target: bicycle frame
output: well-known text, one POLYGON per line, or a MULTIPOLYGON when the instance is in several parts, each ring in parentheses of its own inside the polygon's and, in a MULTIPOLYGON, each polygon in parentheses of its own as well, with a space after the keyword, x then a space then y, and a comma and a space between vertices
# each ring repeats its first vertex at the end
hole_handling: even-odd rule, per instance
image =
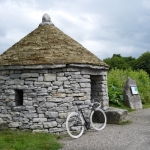
MULTIPOLYGON (((86 120, 88 119, 86 119, 82 110, 83 109, 89 108, 90 107, 86 107, 84 108, 79 108, 78 110, 78 114, 79 112, 82 116, 84 120, 84 125, 82 126, 85 126, 87 130, 90 129, 90 123, 91 122, 86 120)), ((92 112, 94 110, 96 110, 92 107, 90 108, 91 112, 90 110, 90 115, 89 114, 88 120, 89 120, 90 120, 90 116, 92 112)))

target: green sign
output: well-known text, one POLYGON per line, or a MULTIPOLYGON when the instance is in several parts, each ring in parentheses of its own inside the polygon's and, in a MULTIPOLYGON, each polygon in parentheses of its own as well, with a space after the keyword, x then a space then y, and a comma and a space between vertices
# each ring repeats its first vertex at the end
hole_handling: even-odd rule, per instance
POLYGON ((138 94, 138 90, 137 86, 132 86, 131 89, 133 95, 138 94))

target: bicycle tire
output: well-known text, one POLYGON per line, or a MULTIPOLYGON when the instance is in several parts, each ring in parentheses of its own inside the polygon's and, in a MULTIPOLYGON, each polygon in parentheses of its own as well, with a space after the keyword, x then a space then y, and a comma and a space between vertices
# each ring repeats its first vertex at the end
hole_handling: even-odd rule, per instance
POLYGON ((73 138, 78 138, 83 134, 84 130, 84 121, 82 117, 78 113, 74 112, 73 112, 67 117, 66 124, 66 128, 69 135, 73 138))
POLYGON ((90 122, 92 126, 94 129, 99 131, 105 128, 107 120, 105 112, 101 109, 99 108, 100 109, 96 109, 91 112, 90 118, 90 122))

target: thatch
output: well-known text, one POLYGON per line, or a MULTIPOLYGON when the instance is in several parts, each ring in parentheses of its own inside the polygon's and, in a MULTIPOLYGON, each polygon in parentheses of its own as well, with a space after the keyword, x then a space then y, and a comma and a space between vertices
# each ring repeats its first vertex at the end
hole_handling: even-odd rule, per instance
POLYGON ((1 55, 0 56, 0 66, 13 65, 41 65, 66 64, 88 64, 108 67, 108 65, 106 64, 93 54, 77 42, 64 33, 52 24, 53 25, 44 25, 40 26, 11 47, 1 55))

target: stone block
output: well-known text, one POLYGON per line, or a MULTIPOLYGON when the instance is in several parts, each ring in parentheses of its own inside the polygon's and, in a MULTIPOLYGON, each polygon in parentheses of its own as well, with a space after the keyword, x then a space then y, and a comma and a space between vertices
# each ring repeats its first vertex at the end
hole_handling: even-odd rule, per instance
POLYGON ((34 82, 34 85, 38 87, 50 87, 52 85, 51 82, 34 82))
POLYGON ((58 112, 53 112, 47 111, 46 113, 45 111, 45 116, 49 118, 57 118, 58 116, 58 112))
POLYGON ((15 106, 14 102, 12 101, 9 102, 8 101, 6 105, 9 107, 11 107, 15 106))
POLYGON ((55 81, 56 79, 56 74, 51 73, 49 74, 44 74, 44 81, 55 81))
POLYGON ((90 75, 83 75, 84 78, 89 78, 90 80, 90 75))
POLYGON ((0 124, 4 122, 2 118, 0 118, 0 124))
POLYGON ((47 118, 33 118, 33 122, 46 122, 47 120, 47 118))
POLYGON ((4 84, 5 82, 6 81, 0 80, 0 84, 4 84))
POLYGON ((37 78, 27 78, 24 80, 31 81, 37 81, 37 78))
POLYGON ((12 110, 15 111, 20 112, 26 110, 25 106, 15 106, 17 107, 13 107, 12 110))
POLYGON ((0 80, 9 80, 10 78, 11 77, 4 76, 0 76, 0 80))
POLYGON ((37 129, 43 129, 43 125, 41 124, 34 124, 29 127, 34 130, 37 129))
POLYGON ((43 77, 44 76, 39 76, 38 78, 38 82, 42 82, 44 80, 43 77))
POLYGON ((12 128, 16 128, 22 125, 22 123, 20 122, 11 122, 13 123, 9 123, 9 127, 12 128))
POLYGON ((33 132, 38 132, 36 133, 40 132, 44 133, 48 133, 48 129, 40 129, 42 130, 37 129, 32 131, 33 132))
POLYGON ((56 121, 53 121, 49 122, 43 122, 44 128, 49 128, 56 127, 57 126, 57 122, 56 121))
POLYGON ((63 77, 64 75, 64 73, 63 72, 59 72, 58 74, 57 72, 57 77, 63 77))
POLYGON ((110 124, 118 124, 122 122, 127 120, 128 111, 127 110, 116 108, 110 107, 106 110, 105 111, 107 118, 107 123, 110 124))
POLYGON ((52 133, 57 133, 65 131, 65 129, 61 128, 52 128, 54 129, 49 129, 49 132, 52 133))
POLYGON ((62 119, 66 119, 68 117, 68 113, 59 113, 59 118, 62 119))
POLYGON ((23 114, 23 117, 28 119, 37 118, 39 116, 35 113, 30 113, 28 114, 23 114))
POLYGON ((36 77, 39 77, 39 73, 22 73, 21 78, 22 79, 34 77, 32 78, 36 77))
POLYGON ((19 125, 19 129, 23 129, 21 130, 25 129, 29 129, 30 128, 29 124, 25 124, 20 126, 19 125))
POLYGON ((64 81, 68 80, 67 77, 57 77, 57 80, 60 81, 64 81))
POLYGON ((66 97, 66 93, 53 93, 53 96, 56 97, 57 97, 61 98, 66 97))
POLYGON ((70 85, 70 82, 68 81, 64 81, 64 85, 70 85))
POLYGON ((62 124, 67 121, 65 120, 67 119, 64 119, 56 118, 57 123, 62 124))
POLYGON ((74 74, 76 75, 72 75, 71 78, 74 79, 81 79, 82 77, 82 75, 78 74, 74 74))
POLYGON ((91 84, 89 83, 80 83, 81 88, 87 88, 91 87, 91 84))
POLYGON ((14 84, 18 86, 19 85, 24 85, 24 80, 16 79, 14 79, 14 84))
POLYGON ((46 92, 52 92, 52 87, 48 87, 48 91, 46 92))
POLYGON ((15 90, 10 89, 6 89, 8 90, 5 90, 5 93, 11 94, 15 94, 15 90))
POLYGON ((21 74, 10 74, 10 79, 20 79, 21 78, 21 74))
POLYGON ((69 84, 64 84, 64 88, 70 88, 73 87, 69 84))
POLYGON ((41 100, 41 102, 46 101, 46 97, 41 96, 37 96, 39 97, 36 97, 36 101, 40 102, 41 100))
POLYGON ((43 108, 44 107, 48 108, 57 107, 57 104, 52 102, 45 102, 47 103, 43 104, 43 108))
POLYGON ((41 73, 48 73, 48 70, 46 69, 36 69, 36 71, 34 67, 34 70, 29 70, 30 73, 38 73, 36 72, 41 73))
POLYGON ((27 85, 33 85, 33 81, 25 81, 24 83, 27 85))
POLYGON ((13 117, 12 121, 13 120, 15 122, 22 122, 22 118, 20 117, 13 117))
MULTIPOLYGON (((77 83, 75 83, 71 85, 72 89, 75 90, 80 88, 80 85, 77 83)), ((81 84, 82 84, 82 83, 81 82, 81 84)), ((84 84, 84 83, 83 82, 83 84, 84 84)))
POLYGON ((64 103, 69 103, 73 101, 75 99, 72 97, 65 97, 63 100, 64 103))
POLYGON ((77 98, 81 101, 87 100, 89 97, 88 96, 85 96, 77 98))
POLYGON ((69 89, 65 89, 65 93, 68 94, 72 94, 73 92, 73 90, 69 89))
POLYGON ((32 106, 32 101, 26 100, 24 100, 23 103, 24 106, 32 106))
POLYGON ((44 114, 39 114, 39 118, 44 118, 44 114))
POLYGON ((9 75, 9 70, 5 70, 1 72, 3 76, 4 75, 9 75))
POLYGON ((58 89, 58 93, 65 93, 65 89, 58 89))
POLYGON ((24 93, 24 97, 32 97, 32 98, 36 97, 37 94, 35 93, 24 93))
POLYGON ((47 101, 58 103, 63 101, 63 99, 61 98, 55 98, 49 97, 51 98, 47 98, 47 101))
MULTIPOLYGON (((81 92, 91 93, 91 88, 85 88, 87 87, 79 89, 81 90, 81 92)), ((92 94, 93 94, 93 93, 92 92, 92 94)))
POLYGON ((89 79, 77 79, 77 82, 82 83, 88 83, 92 81, 89 79))
POLYGON ((73 105, 70 103, 64 103, 60 105, 58 106, 60 107, 71 107, 73 105))
POLYGON ((63 84, 63 82, 61 81, 57 81, 53 82, 53 85, 56 86, 62 86, 63 84))
POLYGON ((84 74, 91 75, 107 75, 107 72, 99 69, 94 69, 86 68, 82 68, 81 73, 81 74, 86 75, 84 74))

